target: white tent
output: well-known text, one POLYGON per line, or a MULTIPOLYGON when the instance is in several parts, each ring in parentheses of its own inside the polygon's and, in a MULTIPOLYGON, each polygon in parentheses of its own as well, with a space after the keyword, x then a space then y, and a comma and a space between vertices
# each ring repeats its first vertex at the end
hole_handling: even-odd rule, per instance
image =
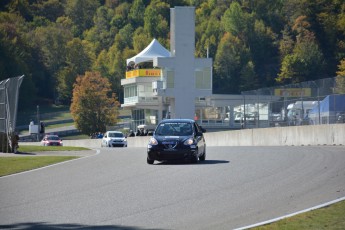
POLYGON ((153 58, 158 57, 170 57, 170 52, 166 49, 155 39, 153 39, 151 43, 143 50, 138 54, 135 56, 131 58, 127 59, 127 65, 134 64, 140 64, 138 63, 153 61, 153 58))

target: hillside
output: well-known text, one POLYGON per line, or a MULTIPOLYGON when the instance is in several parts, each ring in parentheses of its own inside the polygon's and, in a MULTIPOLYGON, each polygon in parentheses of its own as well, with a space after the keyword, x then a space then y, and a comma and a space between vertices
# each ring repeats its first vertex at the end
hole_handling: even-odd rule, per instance
POLYGON ((148 45, 154 37, 169 50, 170 8, 177 6, 194 6, 196 19, 196 57, 213 57, 213 92, 221 94, 238 93, 242 91, 271 86, 284 83, 292 83, 336 76, 345 55, 345 2, 336 0, 287 0, 283 1, 261 0, 226 1, 209 0, 205 1, 185 0, 164 1, 152 0, 105 1, 101 0, 51 0, 41 1, 37 0, 27 1, 5 0, 0 4, 0 80, 20 75, 25 75, 20 91, 19 110, 24 110, 38 104, 43 105, 59 104, 70 105, 73 87, 77 75, 84 75, 86 71, 97 71, 110 80, 113 89, 121 103, 123 91, 119 80, 125 76, 126 59, 135 55, 148 45))

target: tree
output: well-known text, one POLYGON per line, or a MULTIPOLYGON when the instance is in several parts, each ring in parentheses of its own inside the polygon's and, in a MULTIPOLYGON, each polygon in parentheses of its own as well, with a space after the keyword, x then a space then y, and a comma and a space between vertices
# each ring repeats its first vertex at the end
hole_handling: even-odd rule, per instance
POLYGON ((252 90, 257 89, 259 84, 257 83, 259 83, 254 69, 255 67, 252 61, 250 61, 241 69, 240 76, 240 89, 241 91, 252 90))
POLYGON ((217 52, 215 59, 214 66, 214 81, 213 88, 214 93, 220 93, 224 94, 235 93, 239 93, 240 91, 239 84, 240 86, 240 72, 248 62, 250 58, 249 50, 247 49, 239 38, 234 36, 229 33, 226 33, 221 40, 218 47, 217 52))
POLYGON ((134 0, 134 1, 130 10, 129 17, 129 19, 131 23, 134 28, 140 27, 144 25, 144 17, 143 17, 145 10, 145 6, 142 0, 134 0))
POLYGON ((247 20, 246 16, 245 14, 241 8, 241 5, 237 2, 232 2, 228 10, 226 10, 222 19, 224 25, 225 31, 226 31, 232 34, 241 38, 243 38, 246 30, 247 24, 246 26, 247 20))
POLYGON ((59 95, 59 100, 64 104, 69 104, 72 97, 73 85, 75 82, 76 76, 82 74, 91 69, 91 65, 94 58, 92 53, 90 50, 88 41, 82 41, 78 38, 75 38, 67 43, 66 50, 66 66, 60 69, 57 75, 59 77, 57 78, 58 84, 57 88, 59 95))
POLYGON ((323 77, 324 69, 324 59, 323 54, 319 48, 318 43, 317 43, 313 32, 309 30, 310 25, 307 20, 305 16, 301 16, 297 18, 293 27, 293 31, 297 33, 296 38, 296 42, 292 52, 284 57, 282 61, 281 71, 275 81, 282 83, 298 83, 303 81, 319 79, 323 77))
POLYGON ((67 3, 65 7, 65 11, 67 16, 72 19, 74 25, 72 30, 74 35, 80 37, 85 30, 90 29, 93 25, 93 18, 99 5, 99 1, 89 0, 75 0, 71 1, 67 1, 67 3))
POLYGON ((110 49, 108 48, 112 45, 116 32, 117 34, 117 28, 113 26, 111 26, 111 21, 114 16, 114 10, 108 8, 104 6, 102 6, 98 8, 93 20, 94 21, 94 25, 91 29, 84 32, 85 38, 85 39, 94 44, 95 49, 95 53, 99 54, 98 53, 105 49, 110 49))
POLYGON ((117 123, 118 109, 119 103, 117 100, 116 96, 111 90, 109 81, 105 78, 101 76, 99 72, 86 72, 84 76, 78 76, 74 85, 72 103, 70 108, 72 116, 77 128, 84 134, 88 135, 95 132, 106 132, 106 126, 114 125, 117 123))
POLYGON ((336 78, 335 93, 341 94, 345 94, 345 58, 342 60, 341 61, 339 65, 338 64, 338 69, 336 78))
POLYGON ((144 15, 144 28, 146 32, 147 33, 148 33, 150 37, 154 38, 165 37, 169 32, 167 17, 164 17, 165 11, 169 9, 169 8, 168 4, 164 3, 159 3, 159 1, 152 1, 150 5, 146 8, 144 15))

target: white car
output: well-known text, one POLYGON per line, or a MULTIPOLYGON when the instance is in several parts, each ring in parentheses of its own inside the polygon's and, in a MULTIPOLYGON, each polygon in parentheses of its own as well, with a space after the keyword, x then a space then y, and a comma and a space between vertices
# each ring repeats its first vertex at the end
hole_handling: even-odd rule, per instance
POLYGON ((127 139, 123 133, 119 131, 107 131, 102 138, 101 147, 127 147, 127 139))

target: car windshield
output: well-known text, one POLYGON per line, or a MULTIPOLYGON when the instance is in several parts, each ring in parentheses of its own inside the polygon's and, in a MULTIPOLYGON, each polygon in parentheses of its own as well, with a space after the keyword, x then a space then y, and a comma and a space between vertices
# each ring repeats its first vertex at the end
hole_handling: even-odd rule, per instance
POLYGON ((193 134, 192 124, 185 122, 166 122, 159 125, 156 130, 156 135, 169 136, 188 136, 193 134))
POLYGON ((121 133, 109 133, 109 135, 107 136, 112 137, 123 137, 123 134, 121 133))
POLYGON ((47 139, 50 140, 59 140, 59 137, 57 136, 48 136, 47 139))

